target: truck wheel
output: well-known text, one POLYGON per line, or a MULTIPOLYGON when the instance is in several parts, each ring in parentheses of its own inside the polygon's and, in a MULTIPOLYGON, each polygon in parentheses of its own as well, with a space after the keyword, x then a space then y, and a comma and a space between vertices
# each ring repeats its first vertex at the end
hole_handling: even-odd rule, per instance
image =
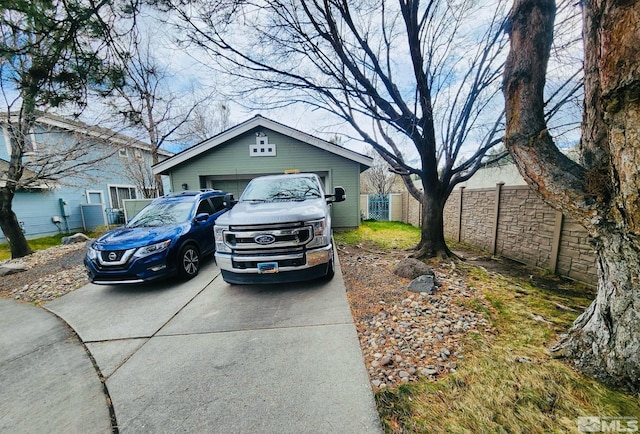
POLYGON ((197 247, 191 244, 187 244, 181 248, 178 258, 178 269, 180 277, 186 280, 193 278, 199 273, 200 255, 197 247))
POLYGON ((333 257, 329 262, 328 265, 327 272, 324 277, 324 280, 328 281, 332 279, 334 277, 335 273, 335 265, 333 257))

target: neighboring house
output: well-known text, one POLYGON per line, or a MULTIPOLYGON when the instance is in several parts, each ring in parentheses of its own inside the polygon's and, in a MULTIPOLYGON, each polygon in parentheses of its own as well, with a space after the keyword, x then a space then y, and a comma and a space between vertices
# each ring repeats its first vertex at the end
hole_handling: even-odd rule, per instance
MULTIPOLYGON (((122 222, 123 200, 138 198, 155 194, 145 187, 151 174, 151 152, 148 144, 111 130, 49 114, 40 114, 35 126, 28 139, 29 148, 24 157, 26 169, 12 203, 12 208, 21 224, 27 238, 31 238, 98 227, 103 225, 122 222), (58 168, 49 163, 55 157, 58 168), (87 163, 98 160, 94 165, 87 163)), ((5 114, 0 120, 0 185, 4 185, 11 149, 5 114)), ((165 158, 174 154, 160 150, 160 157, 165 158)), ((4 235, 0 231, 0 242, 6 242, 4 235)))
POLYGON ((334 205, 332 211, 333 227, 357 227, 360 223, 359 184, 359 174, 372 166, 371 158, 257 115, 248 120, 163 161, 153 167, 154 173, 170 176, 171 189, 175 191, 198 188, 213 188, 233 193, 237 199, 250 180, 259 175, 283 173, 287 171, 312 172, 318 174, 323 181, 327 192, 332 192, 334 187, 341 186, 346 189, 347 198, 344 202, 334 205))

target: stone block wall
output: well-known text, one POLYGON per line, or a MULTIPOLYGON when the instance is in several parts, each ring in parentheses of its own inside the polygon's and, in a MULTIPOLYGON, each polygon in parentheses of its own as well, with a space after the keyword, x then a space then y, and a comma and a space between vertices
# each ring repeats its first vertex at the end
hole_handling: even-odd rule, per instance
MULTIPOLYGON (((513 186, 509 187, 498 184, 495 188, 471 189, 460 188, 451 195, 446 205, 444 213, 446 237, 478 247, 492 254, 505 257, 592 285, 597 285, 596 259, 585 229, 556 211, 544 202, 527 186, 513 186)), ((415 225, 419 225, 419 217, 412 221, 404 220, 415 225)), ((409 196, 406 200, 417 202, 409 196)))

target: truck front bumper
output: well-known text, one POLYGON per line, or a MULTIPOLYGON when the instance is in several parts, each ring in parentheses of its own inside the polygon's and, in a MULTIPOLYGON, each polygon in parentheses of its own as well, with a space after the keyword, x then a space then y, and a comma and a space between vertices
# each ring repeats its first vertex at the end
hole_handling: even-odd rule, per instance
POLYGON ((221 271, 223 279, 228 283, 241 284, 282 283, 309 280, 326 276, 333 265, 333 246, 329 245, 322 248, 289 254, 265 255, 247 255, 215 252, 216 262, 221 271), (273 267, 262 267, 262 265, 270 265, 274 263, 273 267), (269 271, 260 271, 265 269, 269 271))

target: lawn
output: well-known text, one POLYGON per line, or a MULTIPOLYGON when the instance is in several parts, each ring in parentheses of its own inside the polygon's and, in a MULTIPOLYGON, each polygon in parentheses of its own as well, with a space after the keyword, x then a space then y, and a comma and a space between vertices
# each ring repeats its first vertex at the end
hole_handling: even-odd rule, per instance
MULTIPOLYGON (((639 398, 623 392, 612 390, 576 372, 565 361, 552 358, 547 350, 590 302, 594 292, 581 285, 564 282, 553 288, 535 287, 531 280, 489 270, 459 261, 454 266, 464 274, 466 283, 481 291, 482 299, 467 299, 463 307, 488 317, 496 333, 475 332, 466 337, 464 357, 454 372, 441 377, 436 381, 424 378, 419 381, 376 392, 376 400, 385 430, 390 433, 493 433, 497 432, 518 433, 578 432, 578 418, 586 416, 599 417, 630 417, 635 419, 620 420, 614 427, 633 430, 640 413, 639 398)), ((388 222, 365 222, 359 229, 335 234, 338 244, 366 245, 381 251, 409 247, 417 243, 420 230, 407 224, 388 222)), ((449 265, 440 262, 431 264, 435 268, 449 265)))

